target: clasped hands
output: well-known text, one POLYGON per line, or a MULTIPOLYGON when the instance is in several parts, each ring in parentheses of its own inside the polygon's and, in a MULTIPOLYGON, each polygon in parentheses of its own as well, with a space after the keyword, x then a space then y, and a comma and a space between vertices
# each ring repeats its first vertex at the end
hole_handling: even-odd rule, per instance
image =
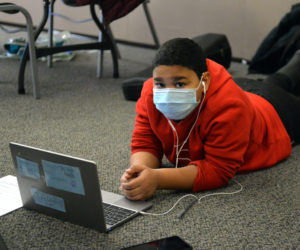
POLYGON ((120 184, 120 189, 126 197, 132 200, 145 200, 152 197, 158 187, 159 178, 157 170, 148 167, 144 165, 133 165, 125 171, 120 180, 121 186, 120 184))

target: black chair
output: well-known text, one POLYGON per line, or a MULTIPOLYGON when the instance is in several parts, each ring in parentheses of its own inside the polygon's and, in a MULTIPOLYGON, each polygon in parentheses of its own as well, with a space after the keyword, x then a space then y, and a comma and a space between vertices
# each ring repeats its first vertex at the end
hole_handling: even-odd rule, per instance
MULTIPOLYGON (((115 78, 119 77, 118 64, 118 58, 117 51, 112 38, 109 34, 105 25, 100 22, 95 9, 98 1, 89 1, 91 17, 101 32, 103 37, 102 41, 99 41, 91 43, 77 44, 69 45, 65 45, 58 47, 52 47, 52 39, 50 39, 50 46, 45 48, 36 48, 36 58, 53 55, 54 54, 67 51, 84 50, 90 50, 95 49, 101 51, 106 50, 110 50, 111 52, 113 64, 113 77, 115 78)), ((56 0, 43 0, 43 17, 38 27, 34 32, 34 40, 36 40, 41 32, 44 28, 47 21, 49 17, 49 12, 52 13, 53 7, 56 0)), ((25 94, 24 81, 24 74, 27 60, 29 59, 29 49, 26 45, 21 61, 19 70, 18 89, 18 94, 25 94)))
MULTIPOLYGON (((119 77, 118 62, 118 56, 119 56, 116 44, 112 36, 109 26, 110 22, 115 20, 124 16, 138 6, 138 5, 143 4, 144 11, 155 43, 154 47, 159 48, 159 43, 151 17, 147 6, 148 0, 69 0, 61 0, 67 5, 74 7, 79 7, 85 5, 89 5, 92 19, 100 30, 102 39, 96 42, 81 44, 65 45, 58 47, 54 47, 52 43, 53 37, 53 12, 55 0, 43 0, 43 16, 40 23, 33 33, 34 40, 36 40, 44 28, 49 19, 49 46, 45 48, 35 48, 36 55, 35 58, 47 56, 49 58, 54 54, 67 51, 84 50, 88 50, 95 49, 100 51, 101 53, 105 50, 110 50, 111 52, 113 64, 113 77, 115 78, 119 77), (103 20, 102 23, 96 13, 96 5, 99 6, 103 14, 103 20)), ((35 56, 29 56, 30 52, 29 44, 27 45, 22 56, 19 69, 18 78, 18 94, 25 94, 24 79, 24 75, 27 61, 35 56)), ((39 95, 37 85, 35 84, 34 92, 38 99, 39 95)), ((48 65, 51 66, 51 60, 48 60, 48 65)), ((35 62, 35 59, 30 61, 35 62)), ((99 66, 98 71, 99 73, 99 66)))
MULTIPOLYGON (((122 58, 121 57, 111 30, 109 24, 115 20, 121 18, 129 13, 141 4, 143 8, 151 33, 154 41, 154 45, 143 44, 143 46, 156 49, 160 47, 159 41, 152 20, 148 7, 149 0, 95 0, 95 4, 99 4, 101 10, 99 15, 100 21, 104 26, 108 34, 112 40, 113 45, 119 59, 122 58)), ((69 21, 76 23, 86 22, 89 20, 75 20, 62 14, 53 12, 53 6, 50 6, 49 14, 51 13, 48 32, 49 36, 49 41, 52 41, 53 34, 53 16, 58 16, 69 21)), ((64 4, 74 7, 79 7, 84 6, 90 4, 93 0, 62 0, 64 4)), ((99 51, 98 64, 97 73, 97 77, 101 78, 103 69, 103 51, 99 51)), ((51 67, 52 65, 52 58, 48 56, 48 66, 51 67)), ((99 41, 102 41, 102 34, 100 33, 99 37, 99 41)), ((133 43, 131 44, 138 45, 138 43, 133 43)))

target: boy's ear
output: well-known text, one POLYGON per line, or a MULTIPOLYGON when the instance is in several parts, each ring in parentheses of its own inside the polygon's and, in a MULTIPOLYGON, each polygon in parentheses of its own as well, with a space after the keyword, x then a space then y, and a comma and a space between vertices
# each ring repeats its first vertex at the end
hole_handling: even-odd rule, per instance
POLYGON ((211 76, 210 73, 211 72, 206 71, 208 72, 204 72, 203 74, 202 81, 204 81, 206 91, 209 89, 211 76))

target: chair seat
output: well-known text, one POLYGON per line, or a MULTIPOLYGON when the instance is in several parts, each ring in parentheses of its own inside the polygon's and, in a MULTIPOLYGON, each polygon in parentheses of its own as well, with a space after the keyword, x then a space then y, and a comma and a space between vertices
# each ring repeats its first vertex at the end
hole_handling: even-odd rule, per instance
MULTIPOLYGON (((69 5, 67 6, 71 6, 78 7, 83 5, 78 5, 77 0, 62 0, 64 4, 69 5)), ((90 3, 86 3, 86 5, 88 4, 90 3)))
MULTIPOLYGON (((136 8, 136 7, 146 0, 125 0, 121 1, 117 0, 101 0, 103 1, 97 0, 99 1, 95 1, 95 4, 99 4, 102 11, 104 20, 106 25, 107 25, 115 20, 120 18, 126 15, 136 8)), ((61 0, 65 3, 64 4, 75 7, 78 7, 90 4, 94 1, 90 0, 61 0)))

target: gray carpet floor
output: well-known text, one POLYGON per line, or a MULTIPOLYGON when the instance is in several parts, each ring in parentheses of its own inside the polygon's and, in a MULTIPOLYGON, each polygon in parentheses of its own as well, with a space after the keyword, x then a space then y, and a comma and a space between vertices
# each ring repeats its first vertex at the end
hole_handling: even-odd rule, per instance
MULTIPOLYGON (((15 174, 8 146, 10 141, 17 142, 95 161, 98 166, 98 177, 102 189, 119 193, 119 178, 127 167, 130 153, 130 139, 134 124, 135 110, 135 102, 126 101, 122 93, 121 82, 150 65, 154 51, 120 45, 120 78, 113 79, 110 53, 105 53, 104 75, 102 79, 96 78, 96 53, 78 53, 71 62, 56 62, 51 70, 45 63, 38 62, 41 96, 41 100, 34 100, 32 96, 31 79, 28 65, 25 79, 26 95, 17 95, 18 60, 0 59, 0 177, 15 174)), ((139 216, 129 222, 107 234, 59 220, 22 208, 0 218, 0 232, 9 249, 117 249, 139 243, 173 235, 180 236, 197 249, 299 249, 300 229, 299 221, 300 195, 300 146, 295 146, 290 158, 269 169, 236 176, 236 180, 244 186, 243 192, 230 196, 216 196, 208 197, 192 207, 182 219, 178 219, 177 215, 187 200, 182 203, 167 215, 158 217, 150 216, 139 216)), ((155 213, 167 211, 186 192, 158 191, 152 199, 153 206, 149 211, 155 213)), ((244 65, 233 63, 229 71, 235 76, 245 76, 246 69, 244 65)), ((227 186, 218 190, 196 193, 199 197, 212 192, 230 192, 239 188, 233 181, 227 186)), ((0 31, 0 47, 10 36, 0 31)))

